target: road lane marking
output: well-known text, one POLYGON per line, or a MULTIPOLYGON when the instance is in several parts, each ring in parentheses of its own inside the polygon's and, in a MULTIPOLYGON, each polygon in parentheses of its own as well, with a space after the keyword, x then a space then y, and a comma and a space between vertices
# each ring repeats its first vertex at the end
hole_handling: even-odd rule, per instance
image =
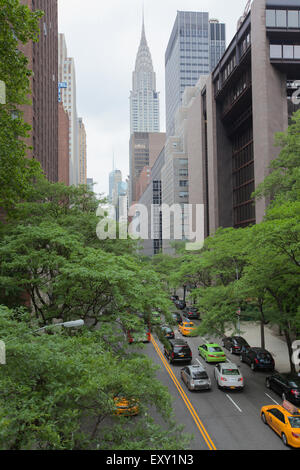
POLYGON ((266 396, 272 400, 275 404, 279 405, 280 404, 271 397, 271 396, 266 393, 265 394, 266 396))
POLYGON ((241 409, 235 402, 228 394, 226 394, 227 398, 231 401, 238 410, 242 413, 242 410, 241 409))
POLYGON ((198 415, 195 410, 181 386, 169 365, 158 346, 153 337, 151 337, 151 341, 155 349, 163 363, 181 396, 195 422, 195 423, 199 430, 209 449, 210 450, 217 450, 198 415))

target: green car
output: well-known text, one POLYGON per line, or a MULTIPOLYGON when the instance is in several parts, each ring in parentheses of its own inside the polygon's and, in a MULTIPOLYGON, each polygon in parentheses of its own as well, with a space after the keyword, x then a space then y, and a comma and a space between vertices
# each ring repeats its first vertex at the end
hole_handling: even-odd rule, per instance
POLYGON ((162 323, 161 314, 159 312, 155 311, 154 310, 151 314, 151 324, 154 325, 160 325, 162 323))
POLYGON ((199 355, 203 357, 203 359, 207 362, 226 362, 227 359, 225 354, 221 347, 216 343, 208 343, 201 345, 198 347, 199 355))

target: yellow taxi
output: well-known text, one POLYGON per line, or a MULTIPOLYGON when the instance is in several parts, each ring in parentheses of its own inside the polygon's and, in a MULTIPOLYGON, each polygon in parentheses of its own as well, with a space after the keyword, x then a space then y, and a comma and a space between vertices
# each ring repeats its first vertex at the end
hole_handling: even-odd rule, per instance
POLYGON ((300 448, 300 410, 288 401, 284 401, 282 405, 273 405, 265 406, 261 408, 261 418, 265 424, 269 425, 281 438, 284 444, 284 445, 293 447, 300 448))
POLYGON ((124 397, 115 397, 114 400, 116 408, 115 409, 114 414, 120 416, 134 416, 138 414, 139 412, 139 406, 137 400, 133 399, 128 399, 124 397))
POLYGON ((180 333, 184 336, 191 336, 196 334, 196 327, 193 322, 187 320, 183 320, 178 326, 180 333))

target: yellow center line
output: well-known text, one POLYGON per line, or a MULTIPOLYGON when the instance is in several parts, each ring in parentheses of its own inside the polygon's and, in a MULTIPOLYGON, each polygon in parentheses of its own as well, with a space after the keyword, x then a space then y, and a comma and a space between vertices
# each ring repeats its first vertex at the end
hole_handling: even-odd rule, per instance
POLYGON ((217 450, 198 415, 195 410, 181 386, 177 379, 168 363, 164 357, 160 349, 152 336, 151 337, 151 341, 156 351, 161 359, 174 383, 193 418, 199 430, 207 445, 210 450, 217 450))

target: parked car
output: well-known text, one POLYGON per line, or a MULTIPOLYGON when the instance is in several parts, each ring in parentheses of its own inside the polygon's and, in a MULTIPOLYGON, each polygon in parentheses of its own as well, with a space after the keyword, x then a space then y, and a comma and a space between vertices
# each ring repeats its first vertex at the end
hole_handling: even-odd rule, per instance
POLYGON ((114 414, 120 416, 135 416, 139 414, 139 401, 135 399, 129 399, 125 397, 116 397, 114 398, 115 406, 114 414))
POLYGON ((172 317, 175 323, 180 323, 182 322, 182 318, 180 314, 181 313, 175 312, 173 312, 172 315, 172 317))
POLYGON ((205 369, 202 365, 190 365, 192 366, 187 366, 181 369, 181 377, 187 387, 190 391, 195 390, 207 390, 211 389, 211 381, 205 369))
POLYGON ((161 328, 162 331, 165 337, 169 339, 173 339, 175 336, 174 332, 171 327, 167 326, 168 325, 163 325, 161 328))
POLYGON ((214 374, 217 384, 220 389, 226 389, 233 390, 237 389, 242 390, 244 387, 244 379, 241 372, 239 368, 236 364, 232 363, 226 363, 224 364, 217 364, 214 370, 214 374))
POLYGON ((241 352, 240 357, 241 362, 245 362, 250 366, 253 371, 258 369, 274 371, 275 367, 275 362, 271 354, 266 350, 262 348, 256 347, 249 348, 242 348, 241 352))
POLYGON ((186 318, 191 319, 200 319, 200 314, 197 308, 195 307, 187 307, 186 310, 184 310, 183 314, 186 318))
POLYGON ((227 359, 225 354, 221 347, 216 343, 208 343, 201 345, 198 347, 199 355, 203 357, 203 360, 204 358, 206 362, 225 362, 227 359))
POLYGON ((171 340, 167 340, 167 344, 164 347, 164 353, 170 363, 177 361, 184 362, 182 361, 191 362, 192 360, 192 352, 187 342, 181 339, 169 339, 171 340))
POLYGON ((272 390, 281 396, 282 400, 287 400, 295 405, 300 407, 300 378, 297 374, 284 373, 280 374, 276 373, 266 378, 266 387, 272 390))
POLYGON ((291 446, 296 448, 300 448, 300 410, 294 407, 291 403, 284 401, 282 405, 274 405, 263 406, 260 413, 262 421, 267 425, 269 425, 281 438, 285 446, 291 446))
POLYGON ((176 307, 182 310, 186 308, 186 302, 183 300, 182 300, 179 299, 175 301, 175 303, 176 307))
POLYGON ((151 324, 154 325, 160 325, 161 323, 161 316, 160 312, 156 311, 152 311, 151 316, 151 324))
POLYGON ((250 346, 245 339, 240 336, 234 336, 230 337, 224 337, 222 341, 222 345, 228 350, 229 350, 231 354, 240 354, 242 349, 242 347, 250 348, 250 346))
POLYGON ((180 299, 179 298, 177 295, 172 295, 170 298, 170 300, 174 302, 180 299))

